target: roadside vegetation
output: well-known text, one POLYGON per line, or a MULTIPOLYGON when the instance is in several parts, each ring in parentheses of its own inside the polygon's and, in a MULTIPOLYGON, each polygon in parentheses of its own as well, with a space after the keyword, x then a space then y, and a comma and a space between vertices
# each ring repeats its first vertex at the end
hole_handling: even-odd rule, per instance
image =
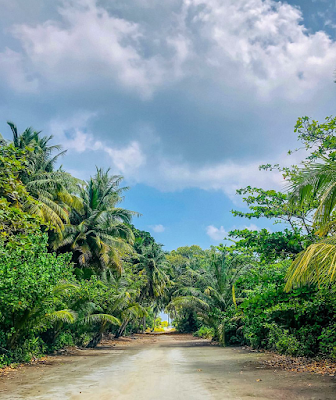
POLYGON ((57 166, 60 158, 66 155, 59 146, 51 144, 53 138, 29 128, 20 134, 13 123, 9 123, 13 138, 10 142, 0 138, 0 366, 32 359, 67 346, 96 347, 107 333, 117 338, 132 332, 163 331, 168 327, 157 315, 164 309, 173 317, 175 330, 219 341, 222 345, 246 344, 256 348, 264 348, 295 356, 321 356, 336 359, 336 151, 336 118, 327 118, 322 124, 305 117, 298 120, 295 131, 305 150, 303 163, 287 168, 270 164, 260 168, 280 171, 286 184, 283 192, 247 187, 237 191, 247 206, 243 211, 232 211, 237 218, 269 219, 275 222, 273 231, 265 229, 252 231, 247 229, 230 231, 227 243, 204 250, 195 245, 165 252, 149 233, 137 229, 132 223, 139 213, 121 207, 126 188, 122 186, 123 177, 113 175, 111 171, 98 168, 89 180, 83 182, 57 166))
POLYGON ((174 324, 179 331, 194 332, 198 336, 216 339, 224 345, 243 344, 258 348, 270 349, 282 354, 311 357, 318 356, 336 359, 336 173, 336 118, 328 118, 321 124, 306 117, 299 119, 295 127, 304 157, 301 163, 288 168, 270 164, 259 167, 270 172, 276 170, 282 174, 285 184, 283 192, 252 187, 237 190, 237 195, 241 195, 246 206, 244 211, 231 211, 237 218, 258 219, 269 219, 275 223, 272 231, 266 229, 256 230, 242 229, 229 232, 227 244, 204 250, 196 246, 178 248, 167 256, 175 272, 173 279, 172 299, 168 307, 175 315, 174 324))

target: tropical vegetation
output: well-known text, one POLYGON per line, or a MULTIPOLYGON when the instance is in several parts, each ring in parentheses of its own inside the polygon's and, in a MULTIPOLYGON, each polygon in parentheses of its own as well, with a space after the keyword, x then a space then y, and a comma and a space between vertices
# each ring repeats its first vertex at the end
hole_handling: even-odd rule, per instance
POLYGON ((251 187, 242 188, 237 191, 245 203, 245 209, 231 211, 238 218, 274 221, 274 229, 233 229, 222 244, 204 250, 197 245, 181 247, 168 253, 148 232, 138 230, 133 224, 138 213, 121 207, 126 188, 122 186, 123 178, 99 167, 86 182, 76 178, 58 166, 59 158, 66 155, 59 145, 52 144, 53 138, 30 128, 20 134, 13 123, 9 123, 12 141, 0 140, 0 365, 25 361, 67 346, 96 347, 106 335, 117 338, 135 332, 164 331, 168 325, 157 316, 164 310, 171 316, 175 330, 218 341, 222 345, 240 344, 269 349, 289 355, 336 357, 336 118, 329 117, 322 124, 305 117, 298 120, 295 131, 304 148, 303 162, 290 168, 270 164, 259 167, 272 173, 282 174, 285 184, 282 191, 251 187))

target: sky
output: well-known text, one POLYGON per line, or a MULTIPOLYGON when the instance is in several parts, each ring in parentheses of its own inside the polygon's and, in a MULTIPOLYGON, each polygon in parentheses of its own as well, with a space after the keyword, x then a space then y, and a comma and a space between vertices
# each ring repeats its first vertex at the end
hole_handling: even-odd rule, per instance
POLYGON ((129 187, 122 206, 142 213, 133 223, 140 229, 147 230, 168 250, 187 245, 197 244, 205 248, 220 243, 229 230, 239 228, 259 229, 265 227, 276 229, 269 221, 234 219, 229 210, 245 208, 235 190, 248 185, 283 190, 283 179, 278 173, 259 172, 258 165, 266 163, 296 164, 300 160, 297 153, 287 157, 287 151, 298 146, 293 128, 298 117, 306 115, 319 120, 335 113, 336 88, 334 72, 336 68, 336 0, 292 0, 287 2, 262 0, 0 0, 0 133, 9 140, 10 133, 5 121, 13 120, 21 131, 29 125, 50 135, 68 151, 62 162, 64 168, 83 180, 95 173, 95 166, 110 168, 112 173, 124 175, 124 184, 129 187))

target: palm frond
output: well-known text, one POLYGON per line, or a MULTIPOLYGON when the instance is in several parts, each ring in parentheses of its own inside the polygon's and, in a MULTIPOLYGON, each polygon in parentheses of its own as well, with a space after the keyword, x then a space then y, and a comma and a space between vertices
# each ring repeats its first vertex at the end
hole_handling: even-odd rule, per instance
POLYGON ((108 314, 89 314, 85 319, 85 323, 87 323, 89 324, 98 322, 103 323, 109 323, 115 325, 120 325, 120 320, 112 315, 108 314))
POLYGON ((319 286, 323 286, 336 283, 336 236, 325 238, 320 241, 320 242, 310 245, 305 251, 301 252, 291 265, 287 273, 286 279, 287 279, 285 290, 289 291, 293 288, 308 284, 315 284, 319 286))
POLYGON ((67 310, 61 310, 46 314, 45 319, 52 322, 60 321, 69 323, 73 323, 75 320, 77 316, 77 315, 73 310, 69 310, 65 309, 67 310))

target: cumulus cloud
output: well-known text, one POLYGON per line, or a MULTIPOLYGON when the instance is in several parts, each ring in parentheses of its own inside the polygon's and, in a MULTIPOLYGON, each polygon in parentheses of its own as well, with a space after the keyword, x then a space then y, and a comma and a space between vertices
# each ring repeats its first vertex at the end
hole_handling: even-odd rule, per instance
POLYGON ((147 143, 147 149, 138 141, 133 140, 123 146, 113 146, 105 141, 95 140, 94 136, 88 127, 89 121, 97 117, 95 113, 81 112, 68 119, 63 120, 55 119, 50 123, 49 130, 57 143, 62 143, 64 147, 70 151, 79 153, 96 151, 108 154, 108 163, 115 173, 122 174, 128 181, 136 183, 144 183, 164 191, 174 191, 189 188, 200 188, 204 190, 221 190, 234 200, 236 190, 247 185, 268 188, 281 188, 283 181, 281 174, 259 171, 259 162, 255 162, 243 164, 229 161, 210 166, 193 167, 184 162, 169 159, 163 155, 160 143, 154 134, 147 143))
POLYGON ((8 48, 6 48, 4 52, 0 52, 0 77, 2 76, 6 78, 6 83, 12 88, 18 92, 29 93, 33 93, 37 91, 38 87, 38 81, 35 77, 30 75, 25 66, 25 59, 23 55, 8 48))
POLYGON ((56 143, 61 143, 64 148, 75 152, 82 153, 89 150, 99 150, 102 145, 100 141, 97 141, 87 127, 88 123, 95 115, 95 113, 87 112, 80 112, 71 117, 66 119, 56 118, 51 121, 47 130, 54 136, 56 143))
POLYGON ((161 233, 165 231, 165 227, 161 224, 157 224, 159 225, 152 225, 151 224, 150 229, 157 233, 161 233))
POLYGON ((130 178, 136 171, 146 163, 146 158, 141 149, 140 145, 137 141, 133 141, 125 147, 119 148, 104 147, 104 151, 109 155, 114 166, 120 173, 130 178))
MULTIPOLYGON (((259 165, 268 161, 267 159, 256 162, 239 163, 227 160, 216 164, 196 167, 178 159, 171 159, 165 156, 160 141, 153 131, 142 128, 141 135, 145 132, 147 140, 132 140, 122 146, 102 140, 96 140, 89 126, 91 121, 98 118, 97 113, 82 112, 76 114, 72 117, 64 120, 55 119, 50 123, 49 131, 55 138, 55 142, 60 143, 71 152, 81 153, 86 152, 96 152, 97 155, 102 153, 107 155, 107 163, 115 173, 122 174, 130 183, 143 183, 163 191, 168 192, 190 188, 199 188, 205 190, 219 190, 226 194, 234 201, 238 200, 235 195, 237 189, 250 185, 267 189, 284 189, 284 181, 281 173, 259 170, 259 165)), ((300 153, 295 153, 290 157, 286 158, 284 154, 280 154, 274 161, 286 166, 298 163, 304 156, 300 153)))
POLYGON ((70 152, 75 152, 79 153, 97 151, 106 153, 108 155, 109 163, 113 168, 115 172, 122 174, 129 178, 141 167, 145 164, 146 158, 141 149, 140 145, 137 141, 133 141, 122 147, 112 146, 104 142, 95 139, 94 135, 88 127, 89 122, 93 119, 97 117, 97 113, 84 112, 76 113, 73 117, 66 119, 53 119, 49 125, 48 130, 53 136, 56 143, 62 143, 62 146, 70 152))
POLYGON ((275 149, 269 157, 270 143, 275 142, 287 147, 287 137, 282 129, 286 123, 294 124, 292 112, 296 104, 310 104, 310 110, 332 102, 328 98, 332 92, 332 76, 336 61, 336 44, 323 32, 309 33, 305 28, 300 10, 286 3, 270 0, 164 0, 159 4, 152 0, 120 1, 68 0, 57 2, 57 10, 47 19, 38 23, 18 23, 6 33, 17 39, 15 51, 7 46, 0 55, 0 73, 3 83, 19 95, 14 101, 22 101, 21 92, 39 93, 39 102, 35 110, 39 118, 39 105, 46 99, 50 108, 56 107, 71 93, 73 116, 53 118, 49 125, 51 134, 71 152, 103 154, 109 166, 132 182, 150 185, 164 191, 181 190, 194 187, 206 190, 220 190, 233 198, 236 189, 248 185, 281 188, 283 179, 279 174, 258 171, 259 164, 272 160, 283 164, 283 147, 275 149), (153 133, 145 138, 135 135, 129 120, 154 126, 153 133), (124 115, 115 126, 123 128, 123 133, 109 131, 109 122, 118 114, 124 115), (78 112, 83 102, 89 111, 98 109, 97 102, 106 112, 78 112), (102 121, 97 131, 92 128, 91 120, 99 117, 102 121), (113 116, 106 116, 109 108, 117 110, 113 116), (119 101, 121 91, 126 97, 119 101), (261 138, 261 126, 265 134, 261 138))
POLYGON ((206 229, 206 234, 213 240, 217 242, 223 240, 225 236, 226 236, 228 232, 225 230, 223 226, 221 226, 218 228, 213 225, 209 225, 206 229))
POLYGON ((170 191, 179 190, 196 187, 205 190, 221 190, 232 198, 235 194, 236 190, 247 185, 260 186, 267 188, 277 188, 281 187, 283 180, 280 174, 263 171, 259 171, 259 162, 253 163, 242 164, 231 162, 224 162, 213 166, 195 167, 185 164, 173 163, 167 160, 159 161, 155 170, 151 170, 151 174, 142 175, 142 179, 146 180, 146 183, 150 184, 164 191, 170 191))
POLYGON ((88 79, 92 82, 103 82, 112 88, 115 82, 127 89, 132 89, 147 98, 159 84, 163 84, 169 74, 170 78, 181 75, 181 65, 187 56, 188 52, 187 40, 179 36, 167 38, 166 46, 173 51, 168 61, 163 59, 160 54, 145 55, 146 50, 143 42, 152 41, 151 37, 145 37, 144 28, 137 23, 109 14, 105 8, 99 6, 97 0, 72 0, 63 2, 62 6, 58 9, 61 20, 48 20, 35 26, 20 24, 14 26, 12 32, 15 37, 20 40, 26 56, 33 70, 39 77, 41 82, 47 82, 52 85, 72 87, 87 83, 88 79))
POLYGON ((218 228, 214 225, 210 225, 206 227, 206 233, 213 241, 218 242, 225 240, 225 239, 228 235, 229 231, 237 229, 247 229, 253 231, 257 231, 261 229, 256 225, 252 223, 251 224, 242 226, 232 226, 227 232, 223 226, 221 226, 218 228))
POLYGON ((315 88, 322 77, 328 78, 335 62, 336 52, 335 43, 323 32, 308 34, 302 22, 302 15, 299 9, 286 3, 270 0, 212 0, 205 2, 201 0, 185 0, 188 11, 194 10, 193 23, 198 25, 202 38, 208 40, 206 51, 207 62, 223 71, 221 77, 225 83, 238 84, 243 82, 256 88, 260 95, 267 96, 276 94, 293 99, 301 99, 303 94, 309 89, 315 88))
MULTIPOLYGON (((25 65, 29 65, 31 72, 40 83, 58 87, 79 86, 89 80, 94 83, 102 82, 111 87, 116 83, 145 97, 181 78, 213 76, 219 85, 234 87, 246 86, 266 97, 274 93, 290 99, 300 99, 309 90, 316 88, 322 78, 330 75, 336 60, 336 44, 323 32, 308 34, 302 22, 302 16, 300 10, 286 3, 270 0, 180 0, 174 3, 174 11, 167 11, 165 23, 160 28, 155 25, 155 15, 146 21, 130 19, 127 10, 133 7, 144 7, 143 2, 123 6, 113 13, 113 5, 109 5, 109 11, 95 0, 67 0, 58 7, 59 19, 50 19, 37 25, 17 24, 12 29, 12 33, 21 43, 24 52, 18 56, 7 49, 3 55, 8 64, 14 65, 14 69, 6 68, 6 74, 23 77, 21 56, 25 65)), ((146 2, 149 14, 155 5, 146 2)), ((21 90, 23 86, 11 81, 16 89, 21 90)), ((30 81, 25 79, 23 87, 30 81)))

